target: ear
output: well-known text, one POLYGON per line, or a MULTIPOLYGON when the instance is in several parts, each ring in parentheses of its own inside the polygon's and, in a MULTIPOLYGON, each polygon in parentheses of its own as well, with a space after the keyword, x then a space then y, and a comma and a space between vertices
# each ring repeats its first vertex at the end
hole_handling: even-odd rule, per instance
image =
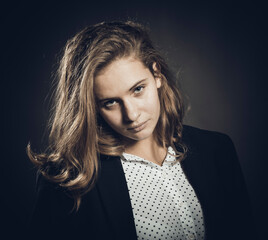
POLYGON ((160 88, 161 86, 161 82, 162 78, 160 69, 158 68, 160 67, 158 67, 156 62, 155 61, 152 65, 153 70, 154 72, 154 76, 156 83, 157 88, 160 88))

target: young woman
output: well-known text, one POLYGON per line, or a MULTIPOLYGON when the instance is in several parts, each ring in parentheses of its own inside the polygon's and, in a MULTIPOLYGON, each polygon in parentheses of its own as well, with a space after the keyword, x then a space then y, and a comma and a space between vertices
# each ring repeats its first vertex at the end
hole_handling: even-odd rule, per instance
POLYGON ((28 154, 32 162, 38 166, 38 195, 32 218, 30 230, 38 238, 75 239, 162 239, 255 239, 246 190, 234 147, 229 137, 220 133, 207 131, 183 125, 183 104, 181 94, 174 81, 165 62, 153 45, 144 27, 135 22, 109 22, 87 27, 68 41, 60 64, 53 113, 50 123, 49 148, 44 154, 34 154, 28 145, 28 154))

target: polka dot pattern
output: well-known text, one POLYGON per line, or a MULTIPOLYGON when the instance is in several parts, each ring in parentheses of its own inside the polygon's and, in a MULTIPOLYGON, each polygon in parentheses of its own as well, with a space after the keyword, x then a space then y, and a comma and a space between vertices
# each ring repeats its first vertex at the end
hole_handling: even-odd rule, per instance
POLYGON ((201 206, 193 189, 186 177, 179 162, 176 162, 175 151, 169 146, 167 155, 161 167, 160 166, 147 160, 131 154, 123 153, 121 160, 126 178, 130 196, 138 239, 145 240, 159 239, 194 240, 199 240, 204 239, 204 224, 201 206))

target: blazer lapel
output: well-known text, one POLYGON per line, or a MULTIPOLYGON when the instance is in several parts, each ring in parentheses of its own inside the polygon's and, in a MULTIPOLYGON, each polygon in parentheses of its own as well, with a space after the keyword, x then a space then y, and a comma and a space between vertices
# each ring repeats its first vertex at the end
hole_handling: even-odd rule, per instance
POLYGON ((101 156, 101 164, 100 175, 98 181, 96 185, 99 191, 106 212, 110 223, 115 235, 115 239, 127 239, 131 240, 137 239, 136 231, 135 226, 131 203, 126 180, 120 158, 118 157, 113 157, 101 156))
POLYGON ((188 151, 187 156, 183 161, 182 159, 181 165, 188 180, 194 189, 199 200, 203 211, 206 233, 206 239, 210 239, 211 233, 216 228, 217 224, 218 215, 222 214, 222 209, 223 204, 222 200, 224 198, 219 187, 220 186, 214 161, 211 160, 215 158, 212 151, 208 151, 202 148, 188 144, 188 151))

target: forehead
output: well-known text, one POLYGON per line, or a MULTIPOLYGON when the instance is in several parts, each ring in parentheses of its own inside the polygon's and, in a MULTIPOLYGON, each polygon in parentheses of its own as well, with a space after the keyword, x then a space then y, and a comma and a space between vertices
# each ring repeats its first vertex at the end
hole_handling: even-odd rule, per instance
POLYGON ((95 78, 94 85, 94 90, 97 98, 108 98, 117 97, 127 92, 134 85, 141 80, 146 79, 152 77, 151 73, 148 68, 145 67, 143 63, 139 60, 132 58, 125 58, 119 59, 114 61, 102 70, 99 73, 95 78))

